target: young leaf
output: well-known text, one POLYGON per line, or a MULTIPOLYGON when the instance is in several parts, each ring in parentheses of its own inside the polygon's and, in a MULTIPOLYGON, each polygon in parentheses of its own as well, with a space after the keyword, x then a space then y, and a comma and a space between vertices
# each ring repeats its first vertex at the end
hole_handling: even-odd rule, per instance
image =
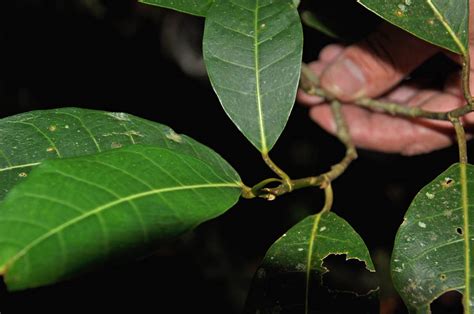
POLYGON ((205 16, 210 7, 214 0, 139 0, 140 3, 148 4, 171 9, 185 13, 200 16, 205 16))
POLYGON ((49 284, 62 280, 95 264, 102 263, 115 256, 131 252, 142 253, 161 240, 175 237, 193 228, 198 224, 222 214, 236 202, 241 192, 240 179, 229 164, 223 172, 222 165, 226 162, 211 163, 168 149, 150 146, 134 145, 89 156, 45 161, 31 173, 28 180, 16 186, 0 204, 0 274, 4 275, 9 290, 17 290, 49 284))
POLYGON ((341 36, 337 34, 337 32, 329 27, 331 26, 327 25, 321 20, 313 13, 310 11, 304 11, 301 16, 302 21, 308 26, 324 34, 329 37, 336 39, 341 39, 341 36))
POLYGON ((391 23, 424 40, 462 55, 467 55, 468 47, 469 3, 469 0, 403 0, 399 1, 387 0, 358 0, 359 3, 391 23))
POLYGON ((265 154, 272 148, 285 127, 295 99, 300 72, 303 40, 301 22, 296 8, 292 0, 273 1, 267 0, 246 1, 242 0, 218 1, 213 4, 207 15, 203 43, 204 58, 211 82, 225 111, 239 129, 257 149, 265 154))
POLYGON ((445 292, 452 290, 456 290, 464 294, 465 313, 472 313, 474 309, 474 247, 474 165, 455 164, 422 189, 417 195, 411 205, 397 234, 392 259, 392 275, 395 286, 409 309, 415 313, 428 313, 430 303, 445 292))
MULTIPOLYGON (((177 134, 169 127, 124 113, 115 113, 75 108, 64 108, 51 110, 35 111, 0 119, 0 200, 4 198, 8 191, 17 183, 26 179, 30 170, 46 159, 80 156, 92 154, 134 144, 147 144, 164 147, 202 159, 212 162, 222 160, 217 154, 203 145, 186 136, 177 134)), ((226 168, 223 161, 222 169, 226 168)))
MULTIPOLYGON (((356 293, 340 287, 340 291, 333 291, 327 286, 323 277, 328 271, 324 263, 330 255, 345 255, 345 260, 355 260, 363 262, 364 270, 375 271, 369 252, 362 239, 347 222, 335 214, 326 212, 310 216, 298 223, 273 244, 266 254, 262 264, 256 274, 247 305, 246 313, 271 313, 270 309, 278 305, 283 312, 302 313, 307 313, 311 310, 321 309, 330 298, 325 297, 323 302, 319 297, 322 289, 326 293, 331 292, 333 297, 338 294, 349 294, 355 297, 356 293), (296 299, 289 299, 290 290, 297 290, 296 299), (281 278, 283 288, 279 292, 278 283, 281 278), (296 280, 295 288, 291 285, 296 280)), ((377 287, 373 285, 364 292, 370 295, 377 287)), ((354 282, 354 276, 348 280, 354 282)))

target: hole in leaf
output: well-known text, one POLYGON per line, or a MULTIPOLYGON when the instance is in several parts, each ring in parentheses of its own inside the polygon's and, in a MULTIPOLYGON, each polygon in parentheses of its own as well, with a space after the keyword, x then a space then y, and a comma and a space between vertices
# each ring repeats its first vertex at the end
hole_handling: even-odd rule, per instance
POLYGON ((457 229, 456 227, 456 231, 459 235, 463 235, 463 229, 459 227, 457 229))
POLYGON ((371 291, 377 289, 378 285, 376 274, 367 270, 364 262, 353 259, 346 260, 346 255, 330 255, 324 259, 323 266, 329 270, 323 276, 322 280, 325 287, 332 291, 352 293, 358 295, 366 295, 371 291))
POLYGON ((431 309, 433 314, 440 313, 459 313, 459 314, 463 313, 462 298, 462 294, 457 291, 448 291, 433 301, 431 305, 431 309))
MULTIPOLYGON (((365 269, 365 263, 355 260, 345 261, 345 256, 332 256, 325 259, 323 265, 330 271, 322 275, 318 269, 312 269, 310 278, 309 295, 308 301, 310 313, 378 313, 379 303, 377 293, 366 294, 371 290, 375 290, 379 285, 374 274, 365 269), (348 283, 343 285, 340 281, 348 283)), ((281 260, 280 264, 270 259, 268 264, 261 265, 259 269, 265 269, 265 277, 259 270, 254 276, 245 307, 245 313, 305 313, 306 267, 296 267, 291 261, 281 260)))
POLYGON ((444 188, 448 188, 451 187, 454 183, 455 181, 452 179, 448 177, 447 178, 446 177, 442 183, 442 187, 444 188))
POLYGON ((439 277, 441 281, 445 281, 447 278, 446 274, 441 274, 439 277))

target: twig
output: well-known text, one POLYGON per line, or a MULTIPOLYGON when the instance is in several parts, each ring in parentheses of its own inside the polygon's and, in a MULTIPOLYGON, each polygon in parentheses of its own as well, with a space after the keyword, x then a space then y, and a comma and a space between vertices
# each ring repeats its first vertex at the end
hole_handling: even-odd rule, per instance
POLYGON ((462 82, 462 86, 464 97, 468 103, 468 105, 472 110, 474 107, 474 98, 471 93, 470 88, 470 75, 471 69, 470 64, 471 60, 470 59, 469 48, 467 52, 463 57, 462 73, 461 76, 462 82))
POLYGON ((272 161, 268 154, 269 153, 262 153, 262 157, 265 162, 269 168, 283 180, 283 184, 286 185, 290 192, 293 190, 292 185, 290 177, 279 167, 272 161))
MULTIPOLYGON (((358 106, 385 113, 413 118, 424 118, 436 120, 450 121, 450 117, 460 117, 470 112, 474 112, 474 101, 470 93, 465 91, 465 95, 467 103, 463 106, 447 112, 439 112, 429 111, 416 107, 408 107, 397 103, 389 102, 385 102, 369 98, 363 98, 355 100, 353 103, 358 106)), ((310 76, 307 74, 309 69, 305 66, 302 72, 301 87, 307 94, 321 97, 330 101, 335 99, 335 97, 319 87, 318 80, 314 75, 310 76)), ((463 67, 463 79, 464 91, 466 88, 465 84, 469 84, 469 70, 465 70, 467 65, 463 67)))
POLYGON ((327 188, 328 185, 345 171, 352 161, 357 158, 357 153, 348 131, 347 124, 341 112, 341 103, 334 99, 331 103, 332 110, 337 129, 337 136, 342 143, 346 146, 346 153, 343 159, 339 163, 332 166, 330 171, 320 175, 292 180, 289 181, 290 184, 282 184, 273 188, 263 188, 262 193, 258 196, 271 200, 275 199, 276 197, 298 189, 314 186, 323 188, 327 188))
MULTIPOLYGON (((319 87, 319 79, 306 64, 303 64, 300 86, 307 94, 322 97, 331 103, 331 108, 337 128, 336 135, 346 148, 346 153, 343 159, 338 163, 332 166, 330 171, 320 175, 297 179, 292 179, 271 160, 268 154, 261 154, 266 164, 282 179, 268 179, 263 181, 252 187, 243 186, 242 195, 245 198, 251 198, 260 197, 269 200, 273 200, 278 196, 282 195, 295 190, 307 187, 319 187, 324 189, 328 193, 332 181, 339 177, 357 157, 356 149, 352 141, 345 121, 342 114, 341 103, 336 97, 319 87), (266 185, 273 182, 280 182, 281 184, 272 188, 265 188, 266 185)), ((424 110, 416 107, 408 107, 397 103, 389 102, 385 102, 368 98, 363 98, 353 101, 354 104, 374 111, 378 111, 390 114, 413 118, 423 118, 435 120, 450 121, 454 126, 456 133, 461 163, 467 163, 467 148, 465 131, 461 123, 460 118, 470 112, 474 112, 474 98, 470 92, 470 61, 468 56, 464 56, 463 60, 462 81, 463 92, 467 103, 463 106, 447 112, 437 112, 424 110)))
POLYGON ((460 163, 465 164, 469 163, 468 162, 467 151, 467 142, 464 128, 461 123, 459 117, 450 117, 450 119, 455 129, 459 152, 460 163))
POLYGON ((331 183, 328 183, 326 187, 324 187, 325 197, 325 201, 323 209, 322 208, 321 213, 328 212, 331 210, 333 203, 333 198, 334 200, 332 187, 331 183))

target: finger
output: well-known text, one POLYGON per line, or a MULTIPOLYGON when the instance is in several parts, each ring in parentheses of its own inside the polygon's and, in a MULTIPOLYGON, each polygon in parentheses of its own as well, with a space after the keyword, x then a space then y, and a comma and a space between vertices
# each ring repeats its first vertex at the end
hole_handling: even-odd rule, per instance
POLYGON ((336 60, 341 54, 344 50, 344 46, 337 44, 329 44, 322 49, 319 54, 319 60, 320 60, 326 63, 330 63, 336 60))
MULTIPOLYGON (((343 108, 343 113, 347 120, 351 121, 349 127, 349 131, 353 141, 357 147, 388 153, 399 153, 403 155, 412 155, 426 153, 451 144, 451 137, 441 132, 434 131, 428 128, 413 124, 408 120, 396 117, 396 118, 383 114, 369 112, 362 108, 351 106, 347 106, 343 108)), ((329 106, 317 106, 311 109, 310 114, 313 119, 325 129, 334 134, 335 130, 331 112, 329 106)))
MULTIPOLYGON (((316 105, 322 103, 324 100, 324 98, 318 96, 306 94, 303 90, 299 89, 298 88, 297 97, 297 101, 304 105, 309 106, 316 105)), ((319 76, 327 65, 327 63, 323 61, 318 61, 308 64, 309 67, 315 75, 319 76)))
POLYGON ((389 24, 384 24, 379 30, 360 43, 348 47, 323 73, 321 79, 321 86, 343 101, 350 101, 363 96, 372 97, 379 96, 394 86, 404 77, 427 59, 436 53, 439 49, 389 24))
MULTIPOLYGON (((446 112, 460 107, 464 105, 465 101, 462 97, 458 97, 448 93, 441 93, 441 92, 422 103, 420 107, 426 110, 431 111, 435 111, 446 112)), ((420 119, 418 123, 432 128, 437 127, 441 127, 452 130, 452 126, 450 122, 432 120, 420 119)), ((474 127, 474 113, 465 114, 461 119, 464 125, 468 128, 474 127)))
POLYGON ((384 97, 382 99, 390 102, 401 103, 406 103, 419 92, 420 88, 415 84, 405 84, 399 86, 389 93, 384 97))
MULTIPOLYGON (((344 48, 343 49, 343 45, 331 44, 325 47, 321 50, 317 61, 313 62, 308 65, 315 75, 320 76, 329 63, 334 61, 342 52, 344 48)), ((325 100, 321 97, 307 94, 299 88, 297 95, 297 101, 304 105, 308 105, 309 106, 319 104, 325 100)))
MULTIPOLYGON (((382 113, 374 113, 359 107, 345 105, 342 112, 349 123, 349 131, 354 143, 358 147, 390 153, 399 153, 403 155, 413 155, 426 153, 449 146, 453 141, 453 131, 451 123, 421 119, 408 119, 390 116, 382 113)), ((413 106, 418 105, 428 110, 445 111, 458 107, 462 104, 462 100, 458 97, 448 94, 432 91, 425 91, 417 94, 409 100, 409 105, 413 106)), ((329 105, 314 106, 310 111, 311 118, 330 133, 335 134, 336 130, 329 105)), ((474 123, 474 114, 465 116, 465 123, 474 123)))

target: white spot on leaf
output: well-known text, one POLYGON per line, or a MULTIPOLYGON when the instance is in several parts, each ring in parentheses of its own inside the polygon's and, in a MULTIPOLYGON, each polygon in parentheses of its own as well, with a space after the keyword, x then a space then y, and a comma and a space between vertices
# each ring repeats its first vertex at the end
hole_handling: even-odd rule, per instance
POLYGON ((403 13, 407 11, 407 8, 405 4, 399 4, 398 7, 399 8, 402 13, 403 11, 403 13))
POLYGON ((436 196, 434 194, 427 192, 425 193, 427 194, 425 194, 428 199, 432 199, 436 196))
POLYGON ((108 115, 116 119, 116 120, 123 121, 130 121, 128 114, 124 113, 119 113, 111 112, 106 114, 108 115))
POLYGON ((426 224, 420 221, 419 223, 418 221, 418 226, 422 228, 426 228, 426 224))
POLYGON ((181 136, 172 130, 171 129, 167 132, 166 137, 166 138, 173 141, 177 143, 182 143, 183 140, 181 136))

